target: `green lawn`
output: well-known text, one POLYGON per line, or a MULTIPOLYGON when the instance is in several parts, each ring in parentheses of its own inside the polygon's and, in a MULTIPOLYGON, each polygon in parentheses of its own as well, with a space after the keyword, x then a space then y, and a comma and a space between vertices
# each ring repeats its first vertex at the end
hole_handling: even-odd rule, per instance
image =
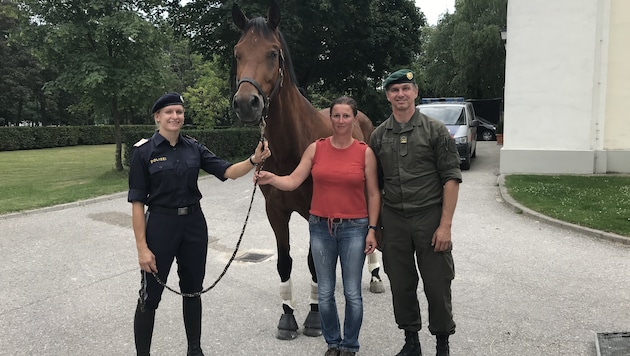
POLYGON ((115 154, 115 145, 98 145, 96 146, 78 146, 36 150, 14 151, 0 152, 0 214, 17 211, 27 210, 81 200, 127 190, 127 171, 119 172, 114 170, 115 154))
POLYGON ((630 176, 605 175, 591 176, 576 176, 564 175, 560 176, 538 175, 514 175, 507 176, 505 181, 508 192, 516 201, 533 210, 554 218, 579 225, 626 236, 630 236, 630 176))
MULTIPOLYGON (((0 214, 31 209, 76 201, 127 190, 127 171, 117 172, 114 168, 115 145, 100 145, 98 146, 80 146, 35 150, 0 152, 0 214)), ((601 176, 587 176, 514 175, 506 177, 506 186, 510 195, 518 202, 531 209, 560 220, 622 235, 630 236, 630 176, 605 175, 601 176)))

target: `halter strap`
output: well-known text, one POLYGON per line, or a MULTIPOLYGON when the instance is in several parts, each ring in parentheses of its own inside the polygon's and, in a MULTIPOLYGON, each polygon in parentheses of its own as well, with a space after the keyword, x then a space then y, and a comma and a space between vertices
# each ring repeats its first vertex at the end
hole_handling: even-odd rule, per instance
POLYGON ((283 85, 283 69, 284 59, 283 51, 284 50, 280 49, 279 66, 278 70, 279 74, 273 89, 267 97, 259 84, 252 78, 244 77, 237 81, 236 91, 238 91, 240 85, 244 82, 250 83, 252 85, 256 88, 258 92, 263 98, 264 105, 261 116, 263 121, 267 118, 269 105, 271 100, 277 93, 283 85))

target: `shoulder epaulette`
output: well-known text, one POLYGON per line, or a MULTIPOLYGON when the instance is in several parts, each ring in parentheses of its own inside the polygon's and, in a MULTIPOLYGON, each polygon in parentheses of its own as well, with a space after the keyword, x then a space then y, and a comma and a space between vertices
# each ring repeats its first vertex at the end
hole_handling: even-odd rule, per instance
POLYGON ((134 146, 135 147, 139 147, 143 145, 150 140, 147 140, 149 139, 143 138, 142 139, 135 143, 134 146))

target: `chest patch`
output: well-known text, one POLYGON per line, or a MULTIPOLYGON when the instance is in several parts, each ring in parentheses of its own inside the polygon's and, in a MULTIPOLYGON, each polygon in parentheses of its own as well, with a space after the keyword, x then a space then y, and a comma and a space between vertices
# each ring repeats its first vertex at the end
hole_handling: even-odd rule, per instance
POLYGON ((151 165, 152 164, 153 164, 157 162, 162 162, 167 161, 167 158, 165 157, 156 157, 158 158, 154 158, 149 161, 151 165))

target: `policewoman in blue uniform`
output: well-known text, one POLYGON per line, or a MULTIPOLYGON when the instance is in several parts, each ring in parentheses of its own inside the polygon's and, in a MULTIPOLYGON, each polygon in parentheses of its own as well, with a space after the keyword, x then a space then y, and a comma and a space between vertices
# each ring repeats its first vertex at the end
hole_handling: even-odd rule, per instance
MULTIPOLYGON (((199 202, 202 196, 198 186, 198 177, 200 168, 222 181, 242 177, 271 154, 268 148, 259 143, 254 154, 244 161, 233 164, 217 157, 206 147, 190 137, 179 133, 184 121, 184 100, 178 93, 168 93, 159 98, 151 108, 158 129, 151 138, 141 140, 134 145, 130 167, 128 200, 132 205, 132 221, 141 272, 141 287, 134 319, 134 333, 137 355, 149 355, 156 310, 160 302, 164 287, 151 274, 156 273, 162 282, 166 282, 172 263, 176 258, 181 293, 195 293, 201 291, 205 273, 208 238, 206 221, 199 202)), ((183 317, 188 344, 187 355, 203 355, 200 343, 202 306, 198 297, 183 297, 183 317)))

